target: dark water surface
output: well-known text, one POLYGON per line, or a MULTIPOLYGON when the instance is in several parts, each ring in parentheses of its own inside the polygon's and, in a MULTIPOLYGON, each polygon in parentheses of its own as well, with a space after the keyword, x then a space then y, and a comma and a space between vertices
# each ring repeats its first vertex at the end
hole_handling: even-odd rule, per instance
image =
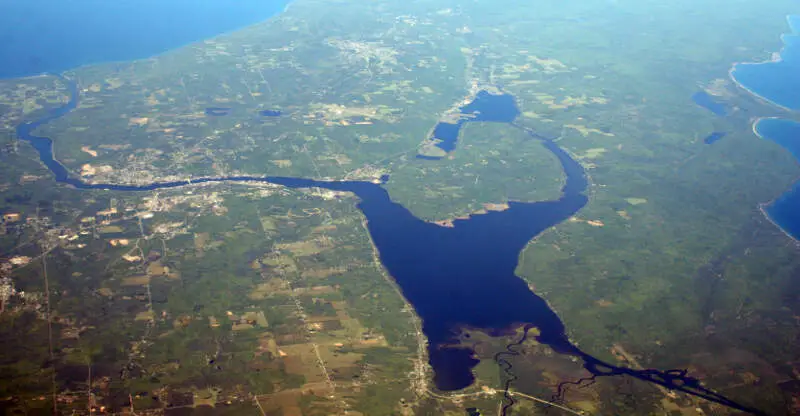
MULTIPOLYGON (((540 140, 544 147, 558 158, 566 177, 561 196, 558 200, 539 202, 510 202, 508 210, 489 213, 455 221, 452 229, 421 220, 400 204, 394 202, 382 184, 354 181, 329 182, 302 178, 249 176, 212 178, 135 186, 107 184, 89 184, 70 176, 65 167, 54 158, 51 139, 32 135, 35 128, 66 114, 77 105, 79 94, 76 85, 71 82, 72 94, 70 102, 36 121, 18 125, 18 137, 32 144, 39 153, 40 159, 53 173, 57 181, 82 189, 109 189, 119 191, 142 191, 182 186, 192 183, 235 181, 267 182, 293 188, 318 187, 333 190, 353 192, 360 200, 357 206, 366 218, 368 230, 377 248, 381 261, 422 320, 424 333, 429 341, 428 350, 436 387, 442 390, 456 390, 469 386, 474 380, 472 370, 477 363, 472 350, 455 346, 459 329, 466 327, 482 329, 494 335, 511 334, 521 326, 538 329, 537 341, 551 347, 555 352, 576 357, 593 376, 629 376, 753 413, 760 412, 734 402, 703 387, 698 380, 681 371, 635 370, 606 363, 581 350, 568 339, 564 325, 547 303, 531 291, 527 283, 515 274, 520 252, 534 236, 574 215, 587 203, 586 191, 588 183, 582 166, 554 142, 543 138, 528 130, 532 140, 540 140)), ((503 370, 513 377, 511 364, 499 355, 497 360, 503 370)), ((495 120, 507 115, 487 113, 495 120)), ((514 118, 518 113, 512 97, 507 95, 514 106, 514 118)), ((503 414, 513 402, 503 408, 503 414)))
POLYGON ((57 72, 92 63, 146 58, 189 43, 211 37, 268 19, 283 10, 289 0, 0 0, 0 78, 22 77, 47 72, 57 72))
POLYGON ((551 141, 545 146, 559 158, 568 178, 563 195, 559 200, 535 203, 511 202, 509 209, 455 221, 452 229, 421 220, 401 205, 392 201, 385 189, 372 183, 355 182, 321 183, 309 180, 270 178, 270 182, 292 187, 306 187, 319 186, 330 189, 354 192, 362 201, 357 205, 367 219, 367 226, 385 267, 398 284, 423 321, 423 330, 430 343, 430 361, 435 371, 435 384, 441 390, 456 390, 469 386, 473 381, 471 370, 477 363, 470 350, 445 346, 457 342, 456 329, 465 326, 495 331, 512 330, 515 324, 533 323, 540 331, 539 340, 564 353, 570 353, 573 348, 566 336, 562 322, 543 300, 533 293, 525 282, 514 274, 520 253, 532 238, 546 229, 570 217, 586 204, 587 198, 583 194, 587 184, 581 166, 551 141))
POLYGON ((218 107, 210 107, 205 109, 205 114, 209 116, 224 116, 228 115, 232 112, 232 108, 218 107))
POLYGON ((788 21, 793 34, 786 34, 781 37, 784 43, 784 48, 780 53, 780 60, 761 63, 744 63, 736 64, 731 73, 732 77, 741 85, 752 93, 780 106, 794 110, 800 110, 800 16, 788 16, 788 21))
POLYGON ((725 132, 714 132, 709 135, 703 139, 705 144, 712 144, 720 140, 726 136, 728 134, 725 132))
MULTIPOLYGON (((460 119, 455 123, 440 122, 434 128, 432 137, 441 141, 435 146, 449 153, 455 150, 462 126, 468 122, 489 122, 512 123, 519 114, 514 97, 508 94, 492 94, 486 91, 480 91, 472 101, 459 109, 460 119)), ((417 157, 426 160, 438 160, 442 157, 421 155, 417 157)))
MULTIPOLYGON (((794 184, 791 190, 785 193, 766 207, 766 214, 785 231, 794 238, 800 240, 800 180, 794 184)), ((782 146, 796 157, 800 162, 800 123, 789 120, 772 118, 759 120, 755 127, 757 134, 762 138, 771 140, 782 146)))
MULTIPOLYGON (((736 64, 731 72, 733 79, 750 92, 770 102, 793 111, 800 111, 800 16, 793 15, 786 17, 792 33, 781 36, 784 46, 779 60, 761 63, 744 63, 736 64)), ((800 239, 800 181, 788 191, 767 206, 765 210, 770 219, 788 234, 796 239, 800 239)), ((771 118, 757 120, 754 129, 760 137, 772 140, 784 147, 800 160, 800 124, 794 121, 771 118)))

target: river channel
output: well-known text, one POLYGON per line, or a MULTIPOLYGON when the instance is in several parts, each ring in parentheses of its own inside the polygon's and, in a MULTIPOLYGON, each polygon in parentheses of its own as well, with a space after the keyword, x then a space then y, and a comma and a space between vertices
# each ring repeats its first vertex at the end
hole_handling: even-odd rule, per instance
MULTIPOLYGON (((212 182, 265 182, 292 188, 320 188, 354 193, 361 201, 356 205, 366 218, 368 230, 378 250, 380 259, 422 321, 424 333, 428 340, 429 361, 434 371, 434 383, 439 390, 448 391, 463 389, 474 382, 472 370, 478 362, 473 351, 463 346, 457 346, 459 330, 463 328, 481 329, 493 335, 512 334, 520 327, 539 329, 535 340, 550 347, 557 353, 576 357, 594 377, 626 375, 756 414, 760 413, 706 389, 684 371, 635 370, 606 363, 581 350, 569 340, 564 324, 546 302, 532 291, 526 282, 515 274, 520 253, 535 236, 569 218, 586 205, 588 181, 582 166, 553 141, 526 129, 532 140, 537 140, 559 160, 566 177, 559 200, 537 202, 509 202, 509 209, 455 220, 452 227, 439 226, 416 217, 402 205, 393 201, 382 184, 359 181, 324 181, 292 177, 250 176, 207 178, 152 184, 142 186, 87 183, 74 176, 55 158, 52 139, 33 134, 38 127, 67 114, 77 106, 80 96, 77 86, 70 81, 71 98, 69 102, 37 120, 17 126, 18 137, 32 145, 37 150, 42 163, 51 171, 57 181, 81 189, 105 189, 117 191, 145 191, 212 182)), ((497 360, 507 373, 513 371, 509 362, 497 360)), ((509 120, 510 125, 521 128, 509 120)))

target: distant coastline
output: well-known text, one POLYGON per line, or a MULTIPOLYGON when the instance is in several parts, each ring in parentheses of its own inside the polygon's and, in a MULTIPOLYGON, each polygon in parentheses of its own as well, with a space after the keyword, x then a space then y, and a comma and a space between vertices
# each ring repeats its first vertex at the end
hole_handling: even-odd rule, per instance
POLYGON ((251 26, 261 24, 289 10, 293 0, 239 0, 234 7, 228 0, 210 0, 202 3, 189 0, 173 0, 166 2, 155 0, 143 0, 134 7, 124 2, 103 2, 99 8, 92 2, 63 2, 59 0, 27 0, 23 2, 9 2, 0 6, 0 36, 5 42, 0 54, 0 79, 28 78, 49 73, 61 73, 89 66, 150 59, 191 44, 229 34, 251 26))
POLYGON ((760 65, 777 63, 782 61, 780 55, 776 54, 772 59, 768 61, 747 63, 749 62, 735 62, 729 71, 728 70, 729 77, 734 84, 757 99, 767 104, 781 109, 785 111, 793 111, 791 108, 784 106, 765 97, 757 93, 744 85, 736 79, 734 73, 738 65, 760 65))
MULTIPOLYGON (((766 219, 783 233, 788 238, 796 243, 800 244, 800 237, 795 237, 788 231, 784 228, 774 219, 769 215, 768 209, 775 200, 771 202, 767 203, 762 203, 758 205, 759 209, 766 219)), ((779 196, 776 200, 780 198, 779 196)))
MULTIPOLYGON (((744 66, 753 67, 772 65, 781 65, 781 69, 787 73, 786 78, 781 76, 778 80, 789 79, 793 82, 800 73, 791 70, 800 61, 799 57, 791 57, 787 54, 792 50, 800 49, 800 15, 787 15, 786 18, 791 32, 781 35, 782 47, 779 52, 773 53, 771 60, 760 62, 735 62, 728 72, 729 77, 734 84, 757 99, 769 105, 787 112, 796 114, 800 108, 800 100, 796 103, 790 98, 791 105, 777 97, 777 93, 772 96, 757 91, 752 85, 748 87, 742 80, 736 78, 736 71, 744 66)), ((800 214, 795 219, 788 216, 780 218, 778 214, 789 212, 800 212, 800 207, 796 207, 800 190, 800 178, 796 178, 791 188, 768 202, 759 204, 759 209, 768 221, 777 227, 788 237, 795 242, 800 243, 800 214)), ((772 141, 791 153, 800 162, 800 151, 787 144, 780 136, 786 131, 776 134, 769 134, 759 130, 759 126, 763 127, 765 123, 786 122, 784 128, 790 130, 800 125, 798 121, 785 117, 768 116, 758 118, 753 122, 751 127, 753 132, 758 138, 772 141)), ((787 87, 790 92, 800 84, 790 83, 787 87)), ((777 85, 766 84, 766 89, 776 90, 777 85)), ((772 75, 775 80, 774 74, 766 73, 764 77, 772 75)))
MULTIPOLYGON (((770 215, 769 208, 779 201, 788 193, 793 192, 794 188, 778 196, 767 202, 761 203, 758 205, 759 209, 768 221, 784 233, 787 237, 800 244, 800 236, 796 236, 792 234, 770 215)), ((753 122, 752 127, 752 132, 760 139, 775 142, 758 131, 758 124, 763 121, 771 119, 778 120, 782 118, 776 117, 760 117, 753 122)), ((796 183, 800 181, 800 177, 796 178, 796 183)))
MULTIPOLYGON (((756 98, 760 99, 769 104, 787 111, 795 111, 800 110, 800 108, 792 108, 777 102, 773 99, 755 91, 752 87, 745 86, 743 82, 736 78, 735 73, 740 66, 753 66, 772 65, 779 64, 785 61, 784 56, 788 49, 793 46, 792 41, 787 38, 800 36, 800 15, 787 15, 786 20, 790 29, 790 33, 785 33, 780 36, 783 45, 779 51, 773 53, 771 59, 759 62, 735 62, 728 71, 729 77, 734 84, 746 91, 756 98)), ((800 47, 795 44, 794 47, 800 47)))

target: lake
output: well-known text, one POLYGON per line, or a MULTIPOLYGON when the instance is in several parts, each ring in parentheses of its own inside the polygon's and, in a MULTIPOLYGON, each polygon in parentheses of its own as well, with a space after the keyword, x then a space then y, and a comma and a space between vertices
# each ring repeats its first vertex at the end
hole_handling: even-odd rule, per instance
POLYGON ((59 72, 87 64, 111 61, 125 61, 146 58, 192 42, 208 38, 265 20, 283 11, 289 0, 28 0, 0 0, 0 79, 35 75, 45 72, 59 72))
MULTIPOLYGON (((511 123, 519 116, 519 111, 514 100, 514 97, 508 94, 493 94, 482 89, 471 102, 459 108, 457 122, 440 122, 434 127, 432 138, 437 140, 436 147, 448 154, 455 150, 463 125, 468 122, 488 122, 511 123)), ((439 160, 444 156, 418 155, 418 158, 426 160, 439 160)))
POLYGON ((728 110, 727 105, 719 102, 711 95, 705 91, 698 91, 691 97, 694 102, 698 105, 706 109, 719 116, 724 116, 728 114, 728 110))
POLYGON ((780 58, 769 62, 757 63, 740 63, 735 65, 731 72, 732 78, 741 86, 755 95, 782 107, 794 110, 800 110, 800 16, 789 16, 787 19, 792 32, 781 37, 784 47, 780 54, 780 58))
POLYGON ((707 136, 703 140, 705 144, 712 144, 720 140, 726 136, 728 134, 725 132, 721 132, 717 131, 712 133, 707 136))
MULTIPOLYGON (((513 334, 520 327, 539 329, 535 339, 556 352, 574 357, 594 376, 628 376, 747 411, 753 411, 703 387, 698 380, 679 370, 632 369, 603 362, 571 343, 559 316, 515 272, 520 254, 533 237, 576 214, 587 202, 588 181, 580 164, 554 142, 529 131, 531 140, 537 140, 558 159, 567 179, 557 200, 536 202, 510 201, 507 209, 455 220, 452 227, 443 227, 417 218, 405 207, 392 201, 383 184, 352 181, 330 182, 299 178, 242 176, 207 178, 144 185, 90 184, 70 175, 67 169, 54 157, 51 139, 33 135, 37 127, 70 113, 81 97, 74 82, 69 82, 72 94, 70 102, 37 120, 17 126, 18 137, 32 144, 57 181, 82 189, 109 189, 119 191, 141 191, 176 187, 199 183, 231 181, 268 182, 292 188, 318 187, 355 193, 381 261, 423 322, 435 384, 440 390, 457 390, 472 384, 475 352, 457 343, 460 328, 479 328, 494 335, 513 334)), ((9 77, 59 71, 95 62, 142 58, 268 18, 283 8, 285 2, 237 1, 235 10, 223 1, 74 1, 32 0, 18 3, 0 2, 0 40, 6 44, 1 59, 10 65, 1 68, 0 76, 9 77)), ((463 117, 457 127, 468 121, 486 121, 513 124, 519 113, 513 95, 490 94, 485 91, 459 110, 463 117)), ((455 148, 459 133, 457 128, 441 134, 444 152, 455 148)), ((208 108, 210 117, 226 116, 231 108, 208 108)), ((279 116, 277 109, 262 116, 279 116)))
MULTIPOLYGON (((65 80, 71 88, 71 101, 37 120, 20 124, 17 128, 17 137, 32 144, 57 181, 82 189, 106 189, 118 191, 145 191, 212 182, 234 181, 243 182, 268 182, 292 188, 316 187, 355 193, 360 199, 358 207, 367 219, 367 227, 380 256, 381 261, 422 320, 436 385, 440 390, 459 390, 473 383, 472 369, 477 363, 472 350, 455 346, 460 328, 479 328, 495 334, 513 333, 519 325, 532 325, 541 332, 537 339, 560 353, 580 356, 584 354, 568 340, 563 323, 542 298, 538 297, 515 272, 520 254, 533 237, 577 213, 589 201, 585 194, 588 183, 582 166, 552 141, 541 139, 531 132, 531 140, 542 140, 542 145, 557 157, 567 178, 559 200, 539 202, 509 202, 508 209, 456 220, 451 227, 444 227, 418 218, 402 205, 392 201, 382 184, 356 181, 322 181, 300 178, 241 176, 154 183, 140 186, 115 184, 91 184, 71 175, 55 157, 51 139, 32 134, 38 127, 65 115, 77 107, 81 97, 76 84, 65 80)), ((489 110, 502 112, 510 124, 519 112, 511 95, 478 95, 483 100, 500 97, 512 107, 489 110)))
MULTIPOLYGON (((794 238, 800 240, 800 215, 798 208, 800 204, 800 181, 794 184, 793 188, 765 207, 766 214, 787 233, 794 238)), ((754 131, 762 138, 771 140, 780 145, 790 152, 800 161, 800 123, 785 119, 767 118, 757 121, 754 131)))
MULTIPOLYGON (((800 16, 790 15, 787 19, 791 32, 781 37, 784 47, 777 59, 761 63, 740 63, 735 65, 731 71, 731 76, 734 81, 751 93, 775 105, 794 111, 800 110, 800 16)), ((800 181, 788 191, 765 207, 765 213, 774 223, 795 239, 800 239, 800 181)), ((774 141, 792 153, 800 162, 800 124, 794 121, 775 118, 762 118, 755 123, 754 130, 760 137, 774 141)))
MULTIPOLYGON (((558 200, 534 202, 509 201, 507 209, 455 220, 452 227, 445 227, 419 219, 405 207, 393 201, 383 185, 390 179, 384 175, 379 183, 356 181, 322 181, 304 178, 239 176, 211 178, 142 185, 91 184, 73 176, 53 155, 52 139, 33 135, 38 127, 65 115, 77 107, 80 97, 76 83, 62 78, 70 86, 71 98, 69 102, 52 110, 40 119, 18 125, 18 137, 32 144, 57 181, 82 189, 107 189, 119 191, 144 191, 213 182, 267 182, 291 188, 316 187, 354 193, 360 200, 357 206, 367 220, 366 224, 382 263, 423 322, 422 330, 428 341, 429 362, 434 371, 434 383, 438 389, 448 391, 463 389, 474 382, 473 368, 478 364, 474 350, 458 343, 459 331, 466 328, 481 329, 492 335, 513 335, 519 327, 525 328, 525 337, 511 345, 522 343, 531 327, 538 329, 537 342, 548 346, 556 353, 574 357, 594 376, 627 376, 699 397, 754 414, 764 413, 733 401, 707 388, 684 370, 631 369, 607 363, 582 350, 569 340, 564 324, 543 298, 539 297, 524 280, 515 274, 520 254, 532 238, 576 214, 588 201, 586 193, 589 183, 582 166, 552 140, 512 123, 518 112, 513 95, 503 95, 514 106, 507 123, 527 132, 531 140, 537 140, 558 159, 566 178, 558 200)), ((513 367, 498 354, 495 359, 510 376, 513 367)), ((508 403, 514 402, 506 393, 508 403)))

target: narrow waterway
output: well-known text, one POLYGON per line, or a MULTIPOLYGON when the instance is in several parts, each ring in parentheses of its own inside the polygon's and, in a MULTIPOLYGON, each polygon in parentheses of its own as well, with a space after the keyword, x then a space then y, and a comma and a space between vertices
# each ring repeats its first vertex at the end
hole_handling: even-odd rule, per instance
MULTIPOLYGON (((211 178, 143 185, 90 184, 70 175, 68 171, 54 156, 52 139, 34 135, 36 128, 66 114, 77 106, 80 94, 74 83, 70 83, 71 97, 69 103, 32 122, 20 124, 17 129, 19 138, 32 144, 57 181, 82 189, 106 189, 118 191, 144 191, 182 186, 194 183, 221 182, 267 182, 291 188, 321 188, 354 193, 361 201, 356 205, 366 218, 368 230, 378 250, 381 261, 422 320, 424 333, 429 341, 428 352, 437 388, 446 391, 458 390, 469 386, 474 380, 472 370, 478 362, 472 349, 458 345, 458 333, 461 328, 477 328, 494 335, 513 335, 520 326, 538 328, 536 340, 557 352, 578 358, 593 377, 626 375, 756 414, 760 413, 702 387, 699 381, 683 371, 636 370, 612 365, 583 352, 570 341, 563 323, 544 300, 531 291, 527 283, 515 274, 520 253, 534 236, 574 215, 587 203, 588 182, 582 166, 554 142, 525 129, 533 140, 537 140, 559 160, 566 178, 559 200, 538 202, 510 202, 508 209, 454 221, 453 227, 443 227, 417 218, 401 204, 392 201, 383 184, 358 181, 322 181, 302 178, 246 176, 211 178)), ((510 377, 509 386, 513 381, 512 364, 499 354, 496 361, 510 377)))

